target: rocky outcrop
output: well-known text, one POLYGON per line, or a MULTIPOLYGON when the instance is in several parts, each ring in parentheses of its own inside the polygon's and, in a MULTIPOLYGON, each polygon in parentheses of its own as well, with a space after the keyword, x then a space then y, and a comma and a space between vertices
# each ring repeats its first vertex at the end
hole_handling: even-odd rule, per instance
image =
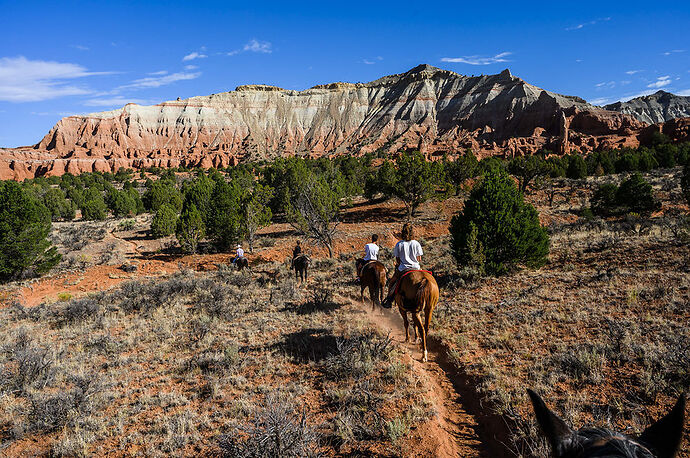
POLYGON ((116 170, 120 167, 179 166, 224 167, 241 161, 271 158, 281 155, 309 155, 362 154, 375 151, 393 152, 406 148, 420 149, 430 157, 472 149, 480 156, 495 154, 512 155, 530 154, 544 148, 563 153, 636 145, 638 133, 645 125, 631 116, 591 106, 580 98, 553 93, 531 85, 506 70, 496 75, 465 76, 426 65, 420 65, 405 73, 384 77, 368 83, 332 83, 297 92, 264 85, 239 86, 235 91, 162 103, 154 106, 127 105, 118 110, 64 118, 34 147, 0 151, 0 177, 20 179, 35 176, 101 170, 116 170))
POLYGON ((650 124, 660 123, 674 119, 681 118, 690 117, 690 97, 686 96, 680 96, 661 90, 653 94, 632 99, 626 102, 618 102, 603 107, 607 110, 615 111, 630 115, 642 122, 650 124))

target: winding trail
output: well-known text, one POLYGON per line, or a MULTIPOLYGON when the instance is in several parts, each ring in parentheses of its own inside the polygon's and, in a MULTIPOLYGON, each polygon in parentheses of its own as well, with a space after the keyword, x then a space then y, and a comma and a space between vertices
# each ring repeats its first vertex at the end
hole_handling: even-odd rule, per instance
MULTIPOLYGON (((344 298, 365 311, 367 317, 381 332, 390 336, 396 344, 407 362, 423 383, 420 388, 427 391, 426 397, 432 404, 436 412, 437 431, 427 431, 435 436, 437 445, 431 456, 440 457, 490 457, 487 449, 480 436, 480 426, 476 418, 464 407, 461 395, 455 388, 452 380, 443 368, 441 351, 432 339, 428 344, 428 363, 422 363, 422 352, 418 343, 404 342, 404 332, 402 319, 397 309, 385 310, 378 308, 375 312, 371 312, 371 304, 367 299, 365 304, 351 297, 344 298)), ((411 330, 410 337, 414 337, 411 330)))

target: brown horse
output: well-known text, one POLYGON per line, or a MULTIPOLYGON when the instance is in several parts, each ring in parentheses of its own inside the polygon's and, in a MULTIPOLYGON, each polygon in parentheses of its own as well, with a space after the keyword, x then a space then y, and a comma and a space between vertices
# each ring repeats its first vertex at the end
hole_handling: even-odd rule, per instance
MULTIPOLYGON (((439 299, 439 291, 438 286, 434 278, 430 273, 423 271, 411 271, 400 278, 395 298, 395 302, 403 319, 405 330, 405 342, 409 342, 409 322, 407 317, 407 313, 411 313, 412 315, 416 336, 421 336, 424 363, 428 360, 427 344, 426 340, 433 311, 439 299), (424 323, 422 323, 421 315, 424 311, 424 323)), ((381 305, 386 305, 385 301, 381 305)))
POLYGON ((681 394, 673 409, 666 415, 650 426, 635 440, 621 433, 601 428, 587 428, 577 431, 573 430, 557 415, 548 408, 540 396, 532 390, 528 390, 538 424, 551 445, 553 456, 557 458, 585 458, 596 457, 619 458, 671 458, 675 456, 682 440, 685 409, 685 395, 681 394))
POLYGON ((249 269, 249 265, 248 260, 246 257, 240 257, 240 258, 236 260, 235 264, 237 269, 241 271, 245 269, 249 269))
POLYGON ((295 275, 296 281, 304 282, 308 277, 308 270, 311 260, 309 256, 305 254, 301 254, 293 259, 292 265, 295 271, 295 275))
POLYGON ((368 287, 372 303, 372 311, 375 311, 376 305, 380 305, 384 297, 384 290, 387 280, 386 268, 380 261, 365 261, 360 263, 358 259, 358 267, 360 278, 360 284, 361 290, 360 299, 364 304, 364 290, 368 287))

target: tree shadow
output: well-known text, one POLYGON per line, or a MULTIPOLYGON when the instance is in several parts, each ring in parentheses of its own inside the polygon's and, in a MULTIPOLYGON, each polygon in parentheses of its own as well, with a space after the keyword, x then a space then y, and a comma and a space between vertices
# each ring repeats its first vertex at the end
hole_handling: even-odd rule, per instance
POLYGON ((337 350, 337 340, 330 330, 323 328, 308 328, 285 335, 282 341, 275 345, 297 362, 318 362, 322 361, 337 350))

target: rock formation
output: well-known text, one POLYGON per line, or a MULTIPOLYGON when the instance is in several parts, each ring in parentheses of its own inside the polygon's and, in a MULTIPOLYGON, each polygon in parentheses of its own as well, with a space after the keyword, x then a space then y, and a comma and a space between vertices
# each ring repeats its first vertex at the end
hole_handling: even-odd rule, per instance
POLYGON ((405 73, 384 77, 368 83, 332 83, 301 91, 286 90, 267 85, 244 85, 230 92, 166 102, 153 106, 127 105, 119 110, 63 118, 35 147, 0 150, 0 178, 20 179, 41 175, 116 170, 121 167, 179 166, 224 167, 245 160, 272 158, 281 155, 309 155, 362 154, 375 151, 393 152, 406 148, 420 149, 430 157, 457 153, 471 147, 480 157, 492 154, 525 155, 545 148, 559 153, 591 151, 595 149, 637 145, 643 123, 628 115, 592 106, 580 98, 556 94, 530 85, 507 70, 495 75, 467 76, 421 64, 405 73))
POLYGON ((626 102, 618 102, 603 107, 607 110, 615 111, 630 115, 642 122, 650 124, 660 123, 674 119, 681 118, 690 117, 690 96, 680 96, 660 90, 653 94, 632 99, 626 102))

